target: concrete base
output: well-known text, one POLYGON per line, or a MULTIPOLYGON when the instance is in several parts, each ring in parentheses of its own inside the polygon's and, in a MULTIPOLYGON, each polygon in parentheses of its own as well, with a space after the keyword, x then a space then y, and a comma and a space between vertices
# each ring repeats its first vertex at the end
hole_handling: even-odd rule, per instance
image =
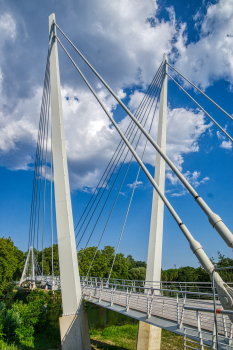
POLYGON ((161 333, 162 329, 158 327, 149 324, 141 321, 139 321, 139 326, 137 344, 137 350, 160 350, 161 344, 161 333))
POLYGON ((62 350, 91 350, 91 345, 89 331, 88 320, 86 312, 79 313, 81 314, 67 316, 63 316, 59 318, 60 330, 62 350))
POLYGON ((31 290, 35 290, 36 288, 36 284, 34 283, 30 283, 29 288, 31 290))

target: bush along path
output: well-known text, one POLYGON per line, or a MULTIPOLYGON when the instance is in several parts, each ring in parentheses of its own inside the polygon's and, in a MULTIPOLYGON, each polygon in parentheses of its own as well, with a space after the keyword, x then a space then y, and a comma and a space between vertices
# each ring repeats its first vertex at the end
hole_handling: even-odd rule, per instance
MULTIPOLYGON (((61 349, 59 325, 59 318, 62 314, 61 303, 61 292, 46 292, 42 290, 36 290, 31 292, 14 290, 14 285, 10 284, 4 298, 0 303, 0 350, 50 350, 61 349)), ((127 350, 136 349, 137 336, 139 323, 126 317, 126 320, 120 320, 117 325, 112 325, 106 324, 101 327, 90 325, 90 332, 92 349, 117 350, 123 349, 127 350)), ((183 338, 172 333, 163 330, 162 335, 162 350, 171 349, 182 349, 183 342, 183 338)), ((89 313, 88 309, 93 309, 93 305, 89 303, 85 303, 84 307, 89 313)), ((106 310, 98 309, 94 310, 97 316, 106 310)), ((114 318, 119 315, 113 315, 112 322, 114 318)))

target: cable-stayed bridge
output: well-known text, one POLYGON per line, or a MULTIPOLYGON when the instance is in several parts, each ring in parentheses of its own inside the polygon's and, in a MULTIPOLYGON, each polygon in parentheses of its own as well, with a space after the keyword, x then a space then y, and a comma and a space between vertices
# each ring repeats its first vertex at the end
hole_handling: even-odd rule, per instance
POLYGON ((221 277, 221 272, 217 270, 205 253, 200 243, 196 241, 191 233, 164 194, 165 180, 165 164, 172 170, 206 216, 208 221, 229 247, 233 248, 233 235, 218 215, 214 213, 183 175, 166 155, 167 85, 167 78, 171 79, 202 111, 232 143, 233 139, 215 120, 206 110, 195 101, 171 74, 182 77, 225 114, 229 119, 233 118, 170 64, 165 54, 161 64, 136 111, 133 115, 124 104, 71 41, 58 25, 54 14, 49 17, 49 44, 39 125, 33 185, 29 234, 29 250, 20 284, 29 283, 33 289, 36 284, 47 284, 53 289, 61 289, 62 293, 63 315, 60 321, 61 336, 63 349, 91 349, 87 319, 82 307, 83 299, 140 320, 137 349, 159 349, 161 340, 161 328, 168 329, 176 333, 184 335, 184 348, 190 347, 187 338, 194 342, 191 348, 198 348, 226 349, 231 348, 233 312, 233 289, 229 281, 221 277), (88 87, 119 134, 121 139, 75 228, 73 223, 63 121, 58 54, 58 43, 88 87), (132 281, 111 279, 115 261, 137 184, 140 171, 144 172, 153 187, 153 196, 146 276, 146 281, 132 281), (161 281, 161 268, 164 203, 187 240, 202 267, 210 275, 211 283, 178 283, 161 281), (131 164, 135 159, 139 166, 131 196, 127 209, 108 277, 104 278, 91 277, 92 268, 99 248, 107 228, 131 164), (66 49, 57 34, 58 30, 62 34, 116 100, 131 120, 124 134, 66 49), (80 260, 82 259, 95 229, 106 207, 109 212, 86 276, 80 278, 77 257, 77 249, 88 229, 92 227, 80 260), (52 263, 49 277, 44 274, 45 213, 46 177, 51 179, 51 209, 51 247, 52 263), (148 142, 154 147, 156 155, 155 174, 153 178, 143 161, 148 142), (56 214, 60 277, 54 273, 53 230, 53 216, 54 210, 56 214), (157 142, 150 136, 158 105, 159 114, 157 142), (109 197, 122 176, 123 176, 112 206, 108 204, 109 197), (42 263, 40 267, 36 255, 42 232, 42 263), (141 158, 137 152, 142 136, 146 138, 141 158), (53 205, 53 187, 55 195, 55 211, 53 205), (128 164, 125 171, 124 164, 128 164))

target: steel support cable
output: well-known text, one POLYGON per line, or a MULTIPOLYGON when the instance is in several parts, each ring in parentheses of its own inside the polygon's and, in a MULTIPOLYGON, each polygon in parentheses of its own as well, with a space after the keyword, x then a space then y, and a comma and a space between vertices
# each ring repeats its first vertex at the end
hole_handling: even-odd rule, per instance
MULTIPOLYGON (((98 250, 104 234, 105 232, 110 219, 116 203, 122 187, 127 174, 133 158, 133 156, 132 156, 126 172, 117 195, 115 201, 113 205, 107 221, 97 247, 87 273, 86 275, 86 279, 88 276, 98 250)), ((151 129, 153 122, 155 114, 155 112, 157 109, 157 105, 159 100, 161 89, 162 84, 163 82, 161 80, 161 84, 159 93, 152 120, 149 132, 151 131, 151 129)), ((136 183, 139 175, 140 168, 139 166, 138 176, 137 174, 136 183)), ((145 151, 145 147, 142 158, 142 160, 145 152, 145 151)), ((130 202, 131 204, 132 197, 131 195, 131 199, 130 202)), ((146 148, 147 142, 147 140, 145 146, 146 148)), ((125 223, 127 218, 126 216, 125 223)), ((143 133, 141 133, 140 138, 142 134, 143 133)), ((128 208, 128 210, 127 213, 129 210, 128 208)))
MULTIPOLYGON (((106 204, 109 197, 113 188, 117 178, 121 170, 124 163, 129 152, 129 149, 126 154, 115 180, 114 183, 113 183, 108 196, 104 204, 97 220, 91 233, 84 249, 84 252, 79 260, 83 257, 84 254, 91 237, 94 231, 100 217, 106 204)), ((103 237, 104 233, 106 229, 112 213, 124 182, 131 164, 133 157, 133 155, 131 158, 120 187, 117 194, 116 198, 106 224, 100 240, 95 254, 94 253, 93 262, 99 246, 99 245, 103 237)), ((138 139, 138 140, 134 149, 136 150, 142 135, 142 131, 138 139)), ((153 105, 152 103, 150 110, 148 114, 145 122, 144 125, 146 125, 148 119, 153 105)), ((155 111, 152 118, 152 121, 151 126, 152 124, 154 119, 155 111)), ((155 109, 156 110, 159 97, 158 95, 158 97, 155 109)), ((160 85, 159 94, 160 96, 161 87, 160 85)), ((156 97, 156 95, 154 98, 154 102, 156 97)), ((162 82, 161 80, 161 84, 162 86, 162 82)), ((151 131, 151 127, 150 125, 150 129, 151 131)))
MULTIPOLYGON (((38 178, 40 159, 41 151, 41 147, 43 136, 44 127, 45 119, 44 107, 46 102, 47 86, 47 69, 48 65, 46 65, 46 70, 44 87, 42 99, 42 103, 40 117, 40 123, 38 139, 39 140, 38 145, 36 156, 35 167, 34 175, 33 190, 33 201, 32 210, 33 208, 32 215, 32 224, 34 220, 35 221, 36 212, 35 201, 37 206, 37 198, 38 182, 38 178)), ((31 235, 32 237, 32 232, 34 225, 31 228, 31 235)), ((33 246, 34 244, 34 239, 33 241, 33 246)))
MULTIPOLYGON (((71 61, 79 72, 80 72, 79 68, 78 67, 73 60, 67 51, 62 44, 58 37, 57 38, 57 39, 60 44, 70 59, 71 61)), ((102 194, 100 199, 101 199, 103 194, 102 194)), ((79 245, 80 241, 79 242, 77 246, 79 245)), ((81 240, 83 236, 84 235, 82 235, 81 240)), ((97 204, 98 206, 99 201, 97 204)), ((89 221, 90 223, 91 218, 89 221)), ((98 101, 100 101, 99 98, 98 101)), ((82 76, 84 77, 83 74, 82 76)), ((92 215, 93 217, 93 214, 92 215)), ((77 238, 77 235, 76 236, 77 238)))
POLYGON ((46 110, 47 106, 45 106, 44 117, 44 125, 42 130, 41 145, 40 149, 39 160, 37 170, 37 174, 36 193, 36 201, 34 223, 34 228, 33 247, 35 244, 34 245, 35 235, 35 229, 36 219, 38 223, 37 228, 37 253, 38 251, 38 237, 39 225, 40 205, 41 191, 42 171, 43 160, 44 144, 45 134, 47 119, 46 110), (37 197, 39 191, 39 197, 38 212, 38 216, 37 213, 37 197), (39 186, 39 190, 38 191, 38 186, 39 186), (41 157, 42 154, 42 159, 41 157))
POLYGON ((40 212, 41 196, 41 192, 42 176, 44 156, 44 147, 45 139, 46 127, 48 123, 48 102, 49 88, 48 86, 46 97, 44 112, 45 114, 45 120, 43 134, 41 152, 41 159, 39 167, 39 195, 38 204, 37 223, 37 253, 38 251, 38 244, 39 228, 40 220, 39 222, 40 216, 40 212))
MULTIPOLYGON (((35 191, 35 187, 37 175, 37 169, 38 157, 40 146, 40 142, 41 128, 43 123, 42 112, 42 106, 41 108, 38 133, 37 142, 36 152, 34 170, 33 188, 32 192, 31 209, 30 219, 29 232, 29 247, 32 242, 32 226, 34 210, 34 205, 35 191)), ((45 92, 45 82, 46 78, 45 76, 44 82, 44 86, 42 100, 45 92)), ((48 62, 48 59, 47 60, 48 62)))
MULTIPOLYGON (((218 215, 212 212, 212 211, 202 198, 198 194, 185 178, 160 148, 150 135, 144 129, 138 121, 134 116, 108 85, 103 79, 95 70, 74 45, 72 45, 89 66, 109 91, 122 107, 143 133, 165 161, 194 198, 197 203, 207 216, 210 223, 216 230, 220 235, 229 247, 233 248, 233 236, 230 230, 226 226, 218 215)), ((77 66, 77 68, 80 72, 81 76, 85 79, 85 78, 81 72, 77 66)), ((59 30, 61 29, 57 26, 59 30)), ((59 42, 61 41, 57 38, 59 42)))
POLYGON ((35 218, 35 203, 37 200, 38 175, 40 159, 41 149, 41 144, 43 136, 44 124, 45 120, 44 107, 46 97, 47 89, 47 69, 48 61, 47 59, 46 71, 45 76, 43 93, 42 100, 42 105, 41 107, 40 118, 38 136, 37 147, 35 163, 34 177, 33 184, 32 198, 31 213, 30 224, 29 237, 31 240, 31 244, 33 243, 34 246, 34 240, 32 236, 35 218))
MULTIPOLYGON (((121 144, 124 144, 123 140, 121 140, 118 145, 114 153, 105 170, 102 176, 93 193, 89 201, 76 226, 75 229, 76 230, 82 218, 90 204, 92 200, 92 199, 97 191, 104 176, 114 157, 117 151, 121 144)), ((136 115, 139 109, 144 103, 144 101, 148 95, 150 95, 151 90, 154 83, 154 81, 159 71, 162 66, 162 63, 155 75, 144 96, 135 114, 136 115)), ((126 130, 125 134, 127 137, 127 132, 131 130, 133 125, 134 125, 132 119, 126 130)), ((107 177, 104 178, 103 183, 105 182, 107 177)))
MULTIPOLYGON (((109 273, 108 280, 110 279, 115 261, 116 257, 119 247, 124 230, 125 226, 128 216, 129 211, 131 206, 132 201, 136 187, 138 178, 140 173, 141 168, 139 165, 139 167, 136 178, 131 196, 129 203, 124 221, 121 232, 118 242, 117 248, 115 253, 111 268, 109 273)), ((159 98, 159 96, 157 102, 149 130, 149 134, 150 134, 154 119, 155 113, 156 109, 157 111, 157 106, 159 98)), ((146 139, 146 141, 141 159, 143 161, 148 141, 148 139, 146 139)), ((159 95, 160 97, 160 94, 159 95)))
MULTIPOLYGON (((107 183, 103 192, 102 193, 100 198, 88 222, 80 239, 78 243, 76 248, 78 248, 79 245, 89 225, 96 210, 104 193, 111 178, 110 176, 110 178, 107 183)), ((104 204, 104 206, 105 206, 108 199, 112 190, 116 180, 124 164, 126 159, 129 152, 129 150, 128 150, 122 163, 120 169, 119 169, 114 182, 112 185, 111 189, 104 204)), ((126 148, 124 148, 116 164, 111 176, 115 173, 114 172, 123 153, 125 149, 126 148)), ((133 138, 133 142, 137 134, 138 130, 138 128, 133 138)), ((98 221, 100 216, 99 215, 97 222, 96 221, 96 225, 98 221)), ((103 207, 100 214, 101 215, 102 212, 104 207, 103 207)), ((95 228, 95 226, 91 234, 91 236, 93 232, 95 228)), ((152 108, 154 101, 153 101, 151 108, 152 108)), ((154 97, 154 99, 155 101, 156 94, 154 97)), ((82 226, 79 231, 80 233, 82 226)), ((148 116, 149 116, 150 112, 149 112, 148 116)), ((148 118, 148 117, 147 117, 146 122, 148 118)), ((139 138, 140 139, 141 135, 139 138)))
MULTIPOLYGON (((77 234, 76 235, 76 239, 80 232, 91 210, 100 193, 102 194, 97 204, 98 205, 108 185, 108 184, 112 177, 123 153, 126 147, 124 143, 123 143, 119 150, 118 154, 110 168, 107 174, 106 178, 107 178, 113 166, 115 167, 114 168, 109 178, 106 183, 104 189, 103 188, 102 193, 99 191, 92 204, 77 234), (118 158, 117 163, 115 164, 115 160, 118 158), (120 156, 118 157, 118 156, 120 152, 121 152, 120 156), (122 153, 121 151, 122 150, 122 153)), ((132 130, 130 135, 129 138, 132 136, 133 132, 135 129, 135 125, 133 125, 133 130, 132 130)), ((145 111, 142 119, 143 120, 145 115, 145 111)), ((157 86, 156 91, 158 91, 158 87, 157 86)), ((92 218, 94 214, 94 212, 91 217, 92 218)), ((148 107, 148 105, 146 110, 147 112, 148 107)), ((77 246, 79 245, 80 241, 79 242, 77 246)), ((98 206, 96 206, 95 211, 97 207, 98 206)), ((73 64, 75 64, 74 61, 73 64)), ((90 222, 91 218, 89 221, 90 222)), ((150 101, 151 103, 151 100, 150 101)))
MULTIPOLYGON (((75 229, 75 231, 78 226, 89 205, 101 182, 107 170, 110 165, 112 160, 113 160, 110 170, 111 170, 111 169, 115 162, 124 144, 125 143, 121 140, 116 149, 106 169, 93 193, 91 198, 88 203, 77 225, 75 229), (115 158, 113 161, 114 156, 115 158), (120 150, 119 148, 120 146, 120 150), (117 152, 118 150, 118 154, 117 152), (115 156, 116 154, 116 157, 115 156)), ((131 131, 130 137, 131 137, 133 131, 134 131, 133 124, 134 123, 130 123, 127 128, 125 134, 127 137, 131 131), (131 133, 132 128, 133 128, 133 130, 131 133)), ((109 171, 106 176, 101 186, 105 183, 107 178, 109 174, 109 171)), ((94 202, 92 203, 92 207, 93 205, 101 191, 99 191, 96 196, 94 202)), ((78 235, 77 233, 77 235, 76 238, 78 235)))
POLYGON ((188 93, 182 86, 167 73, 167 75, 181 90, 196 104, 213 122, 233 143, 233 138, 216 122, 214 118, 210 116, 200 104, 193 98, 188 93))
MULTIPOLYGON (((105 206, 110 195, 117 179, 120 173, 123 166, 128 155, 129 151, 127 151, 125 156, 118 171, 113 183, 105 201, 100 213, 92 231, 90 237, 91 237, 97 224, 105 206)), ((97 208, 104 193, 111 178, 110 176, 110 178, 97 204, 86 226, 78 243, 76 247, 77 249, 79 245, 90 223, 97 208)), ((125 150, 125 148, 124 148, 115 166, 111 176, 113 175, 116 168, 125 150)), ((137 131, 133 139, 133 142, 137 134, 137 131)), ((89 243, 89 240, 88 241, 89 243)))
POLYGON ((183 75, 178 71, 170 64, 167 61, 168 66, 174 70, 176 72, 184 79, 196 89, 211 102, 218 108, 228 117, 232 120, 233 120, 233 117, 229 114, 214 101, 201 90, 189 80, 183 75))
POLYGON ((86 63, 100 80, 109 91, 122 107, 125 111, 143 132, 144 134, 149 140, 154 147, 169 166, 174 172, 177 176, 194 198, 198 204, 207 216, 211 225, 212 225, 224 240, 229 247, 233 248, 233 236, 229 229, 226 226, 218 215, 212 212, 212 211, 202 198, 201 198, 175 166, 169 159, 160 149, 154 140, 150 137, 146 131, 144 131, 140 124, 133 115, 124 104, 113 91, 104 80, 91 65, 87 60, 75 46, 60 28, 56 23, 54 23, 80 56, 86 63))
MULTIPOLYGON (((114 175, 115 170, 126 147, 124 143, 123 143, 120 149, 119 148, 118 156, 121 150, 122 150, 122 151, 119 157, 118 158, 116 165, 114 161, 105 179, 106 180, 108 175, 111 170, 113 165, 115 164, 115 166, 110 176, 110 177, 106 183, 104 189, 103 188, 102 192, 101 196, 98 202, 99 203, 107 187, 110 180, 111 180, 113 173, 114 175), (123 150, 121 149, 123 148, 123 150)), ((102 191, 99 191, 89 210, 78 232, 76 236, 77 237, 80 232, 88 216, 94 204, 98 197, 98 196, 101 192, 102 191)), ((133 132, 135 128, 134 126, 133 129, 130 135, 131 138, 133 132)), ((94 214, 93 212, 91 219, 92 218, 94 214)), ((97 207, 97 205, 94 211, 94 213, 96 209, 97 207)), ((115 161, 117 159, 116 157, 115 161)), ((143 116, 143 118, 142 121, 144 118, 143 116)), ((79 245, 80 241, 78 244, 79 245)), ((145 116, 145 113, 144 114, 145 116)), ((90 223, 90 220, 89 221, 90 223)))
POLYGON ((53 255, 53 161, 52 144, 52 126, 51 129, 51 245, 52 263, 52 284, 54 280, 54 276, 53 255))
MULTIPOLYGON (((140 158, 134 150, 132 146, 127 139, 115 121, 101 101, 100 99, 87 80, 84 76, 79 68, 77 68, 81 76, 100 104, 110 120, 128 147, 149 180, 158 194, 177 223, 180 229, 188 241, 192 250, 205 270, 210 274, 214 268, 213 264, 211 262, 205 253, 200 243, 195 240, 172 206, 168 200, 165 196, 161 191, 153 178, 148 170, 143 163, 140 158)), ((221 280, 221 278, 216 271, 213 277, 216 281, 219 284, 217 279, 221 280)), ((223 292, 227 295, 224 289, 223 292)))

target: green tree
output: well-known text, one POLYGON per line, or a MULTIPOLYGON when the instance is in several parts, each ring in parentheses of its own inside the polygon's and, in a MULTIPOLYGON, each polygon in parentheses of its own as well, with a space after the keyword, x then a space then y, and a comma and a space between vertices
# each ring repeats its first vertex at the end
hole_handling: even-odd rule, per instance
MULTIPOLYGON (((52 248, 50 247, 46 247, 48 248, 44 248, 43 252, 41 251, 40 251, 36 254, 37 260, 38 258, 38 263, 41 270, 42 272, 42 255, 43 257, 43 274, 46 275, 51 275, 52 273, 52 248)), ((59 276, 60 275, 59 266, 58 245, 59 244, 54 244, 53 247, 53 264, 54 274, 55 276, 59 276)))
MULTIPOLYGON (((89 247, 84 250, 83 248, 78 252, 79 270, 81 276, 86 276, 93 258, 95 254, 95 257, 88 276, 107 278, 109 275, 115 253, 114 248, 110 246, 105 246, 103 250, 99 250, 96 252, 97 247, 89 247)), ((111 276, 113 278, 117 278, 128 279, 128 272, 129 266, 128 261, 124 254, 121 253, 116 255, 116 257, 113 268, 111 276)))
POLYGON ((146 276, 146 268, 144 267, 136 267, 138 268, 133 268, 129 270, 129 279, 134 280, 145 280, 146 276))
POLYGON ((11 238, 7 238, 4 237, 0 238, 0 292, 1 292, 7 287, 8 283, 14 280, 15 279, 19 279, 21 275, 25 259, 25 254, 18 249, 14 244, 11 238))

